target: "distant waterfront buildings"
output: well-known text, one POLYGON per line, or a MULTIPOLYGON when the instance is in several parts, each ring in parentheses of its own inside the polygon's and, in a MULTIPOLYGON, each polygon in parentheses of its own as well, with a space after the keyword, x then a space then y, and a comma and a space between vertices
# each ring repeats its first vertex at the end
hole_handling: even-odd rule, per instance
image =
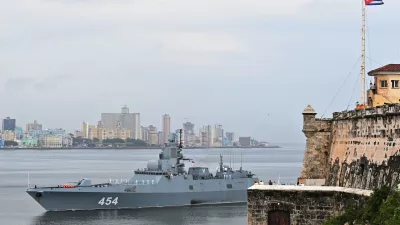
POLYGON ((82 124, 82 128, 81 133, 82 131, 82 137, 84 138, 88 138, 89 136, 89 126, 88 122, 85 122, 85 120, 82 124))
POLYGON ((82 131, 76 130, 74 133, 74 137, 77 137, 84 138, 84 135, 82 131))
POLYGON ((59 135, 65 135, 66 131, 65 130, 60 128, 61 129, 52 129, 38 130, 34 130, 26 131, 24 135, 26 137, 39 137, 39 136, 52 134, 59 135))
POLYGON ((235 141, 234 137, 234 133, 232 132, 227 132, 225 133, 227 138, 229 142, 229 143, 233 143, 235 141))
POLYGON ((30 123, 26 124, 26 131, 37 130, 42 130, 42 124, 39 124, 35 119, 33 123, 30 123))
POLYGON ((200 128, 199 133, 200 145, 201 147, 205 147, 209 148, 213 146, 213 142, 212 127, 209 125, 207 125, 200 128))
POLYGON ((38 142, 40 147, 47 148, 57 148, 68 147, 72 146, 72 140, 71 136, 67 135, 47 134, 39 137, 39 141, 38 142))
POLYGON ((163 137, 162 141, 163 140, 162 144, 167 143, 168 143, 168 137, 171 131, 170 121, 171 119, 169 115, 167 114, 166 114, 162 116, 162 126, 163 124, 162 129, 163 137))
POLYGON ((195 146, 196 142, 196 136, 194 130, 194 124, 190 122, 185 122, 187 123, 183 123, 183 134, 184 146, 186 147, 191 146, 195 146))
POLYGON ((24 138, 21 140, 21 144, 26 147, 38 147, 38 138, 34 137, 26 137, 28 138, 24 138))
POLYGON ((239 137, 239 140, 240 146, 245 147, 250 147, 251 145, 251 137, 239 137))
POLYGON ((151 145, 158 145, 158 135, 157 128, 151 125, 148 128, 148 144, 151 145))
POLYGON ((7 118, 3 119, 2 124, 2 129, 3 133, 5 131, 14 131, 16 127, 16 119, 12 119, 9 117, 5 117, 7 118))
POLYGON ((135 139, 141 139, 140 113, 129 113, 129 109, 126 105, 121 109, 121 113, 102 113, 101 116, 101 120, 103 123, 104 128, 109 129, 114 129, 116 128, 118 123, 120 123, 122 128, 129 129, 130 131, 130 138, 135 139))
POLYGON ((126 139, 131 137, 131 134, 129 129, 123 128, 118 123, 116 128, 112 129, 108 129, 103 126, 102 121, 99 121, 97 127, 93 125, 89 125, 88 128, 88 138, 94 140, 92 139, 96 138, 100 140, 111 139, 116 139, 116 138, 125 140, 126 139))
POLYGON ((163 134, 160 130, 157 134, 158 138, 157 137, 157 142, 159 146, 163 146, 164 145, 163 140, 163 134))
POLYGON ((147 144, 149 140, 149 128, 147 127, 143 127, 142 125, 141 130, 142 135, 141 133, 142 140, 146 142, 147 144))
POLYGON ((14 131, 16 134, 16 140, 21 140, 24 136, 24 129, 23 131, 22 127, 19 127, 17 125, 14 131))
POLYGON ((1 139, 4 141, 15 141, 16 139, 16 132, 11 130, 7 130, 3 131, 3 132, 1 136, 1 139))
POLYGON ((221 124, 217 123, 218 124, 215 124, 213 135, 213 141, 214 145, 213 146, 217 147, 221 147, 223 142, 223 129, 221 124))
MULTIPOLYGON (((130 113, 128 107, 124 106, 119 113, 101 113, 102 120, 99 121, 97 125, 90 125, 85 121, 82 122, 81 127, 69 134, 63 129, 47 129, 43 130, 43 126, 36 120, 31 123, 26 124, 26 130, 16 125, 16 120, 9 117, 3 119, 2 128, 6 130, 0 133, 0 141, 13 141, 17 143, 6 143, 9 145, 17 145, 28 147, 33 147, 56 148, 69 146, 69 142, 74 140, 78 143, 82 141, 78 139, 72 139, 72 137, 78 137, 92 139, 95 145, 101 145, 103 140, 110 139, 121 139, 125 140, 129 138, 143 141, 152 146, 164 146, 168 141, 168 137, 171 131, 179 133, 179 129, 171 129, 171 116, 167 114, 162 115, 162 129, 157 129, 154 125, 147 126, 140 126, 140 113, 130 113)), ((199 133, 195 132, 195 124, 187 121, 182 124, 183 131, 182 136, 184 147, 202 147, 207 148, 218 147, 241 146, 246 147, 267 145, 269 143, 259 142, 249 137, 240 137, 239 141, 235 141, 235 136, 233 132, 224 132, 222 125, 218 123, 212 126, 206 125, 196 129, 199 133)))

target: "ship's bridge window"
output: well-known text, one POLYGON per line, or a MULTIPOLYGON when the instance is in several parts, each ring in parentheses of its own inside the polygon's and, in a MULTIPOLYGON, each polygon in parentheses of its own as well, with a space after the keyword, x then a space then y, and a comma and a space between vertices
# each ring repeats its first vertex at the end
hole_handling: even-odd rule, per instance
POLYGON ((381 82, 381 88, 387 88, 388 84, 387 85, 387 80, 381 80, 380 84, 381 82))
POLYGON ((399 88, 399 80, 391 80, 392 89, 393 88, 399 88))

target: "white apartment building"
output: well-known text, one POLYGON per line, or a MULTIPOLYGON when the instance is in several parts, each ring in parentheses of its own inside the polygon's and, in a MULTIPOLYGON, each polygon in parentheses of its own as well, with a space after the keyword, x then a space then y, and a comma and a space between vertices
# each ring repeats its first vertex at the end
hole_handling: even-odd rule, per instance
POLYGON ((122 129, 123 128, 131 130, 130 131, 130 138, 135 139, 140 139, 142 138, 140 120, 140 113, 129 113, 129 108, 125 106, 121 109, 121 113, 102 113, 101 116, 101 120, 103 124, 103 127, 107 129, 113 129, 117 128, 118 124, 120 124, 122 129))
POLYGON ((63 135, 51 134, 47 134, 39 136, 39 146, 43 147, 44 148, 62 148, 63 146, 63 135))
POLYGON ((14 131, 9 130, 5 130, 1 135, 1 139, 4 141, 15 141, 16 139, 16 132, 14 131))

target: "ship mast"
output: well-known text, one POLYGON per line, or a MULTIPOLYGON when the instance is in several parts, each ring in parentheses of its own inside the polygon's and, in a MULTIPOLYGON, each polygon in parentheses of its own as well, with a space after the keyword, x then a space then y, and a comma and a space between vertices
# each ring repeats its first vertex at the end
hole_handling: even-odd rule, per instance
POLYGON ((366 106, 365 95, 366 95, 365 84, 365 51, 366 53, 365 46, 365 39, 366 15, 366 11, 365 0, 361 0, 362 2, 362 45, 361 64, 361 69, 360 73, 361 79, 361 91, 360 95, 361 99, 360 100, 360 104, 366 106))

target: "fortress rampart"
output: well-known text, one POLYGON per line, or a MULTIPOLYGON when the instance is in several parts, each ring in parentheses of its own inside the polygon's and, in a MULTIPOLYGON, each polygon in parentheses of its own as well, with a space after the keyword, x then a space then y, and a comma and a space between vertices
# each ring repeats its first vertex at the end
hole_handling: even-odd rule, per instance
POLYGON ((329 119, 316 119, 316 112, 309 106, 304 110, 303 115, 304 122, 303 127, 303 132, 307 138, 306 149, 301 176, 299 179, 299 183, 333 186, 350 187, 364 189, 372 189, 386 185, 394 186, 399 181, 400 169, 400 104, 388 104, 371 108, 339 112, 333 114, 333 118, 329 119))

